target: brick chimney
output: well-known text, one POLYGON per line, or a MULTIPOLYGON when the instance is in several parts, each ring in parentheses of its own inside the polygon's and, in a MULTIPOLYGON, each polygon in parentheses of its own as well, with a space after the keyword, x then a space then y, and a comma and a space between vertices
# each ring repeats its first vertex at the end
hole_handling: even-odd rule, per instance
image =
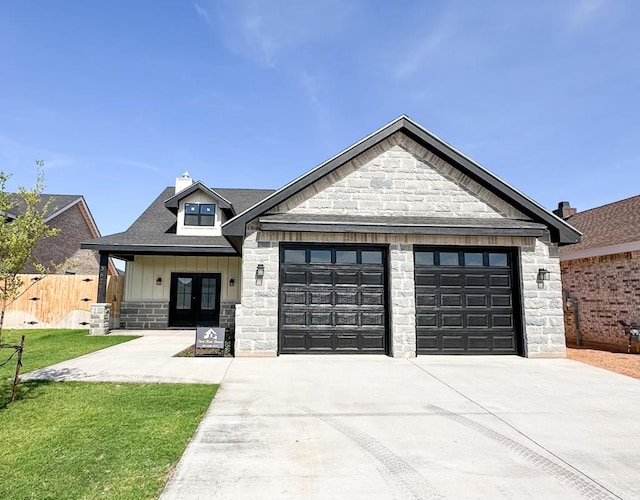
POLYGON ((577 213, 577 209, 571 207, 569 201, 563 201, 558 203, 558 208, 552 212, 562 219, 566 219, 571 216, 577 213))
POLYGON ((193 184, 193 181, 188 171, 184 171, 181 177, 176 178, 175 187, 175 192, 176 194, 180 192, 193 184))

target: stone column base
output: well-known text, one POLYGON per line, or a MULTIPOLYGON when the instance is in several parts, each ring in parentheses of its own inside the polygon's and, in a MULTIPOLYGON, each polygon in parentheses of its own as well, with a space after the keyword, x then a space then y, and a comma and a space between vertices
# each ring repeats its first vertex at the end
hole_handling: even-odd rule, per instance
POLYGON ((104 335, 109 333, 110 329, 111 303, 97 303, 91 305, 90 335, 104 335))

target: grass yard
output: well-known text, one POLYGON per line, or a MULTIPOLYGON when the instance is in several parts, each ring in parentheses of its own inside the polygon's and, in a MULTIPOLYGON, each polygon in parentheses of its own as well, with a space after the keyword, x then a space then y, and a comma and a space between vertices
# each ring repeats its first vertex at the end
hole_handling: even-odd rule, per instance
MULTIPOLYGON (((21 373, 25 373, 124 342, 136 338, 135 336, 88 336, 88 330, 25 329, 27 330, 3 330, 2 342, 6 344, 19 344, 21 335, 25 335, 25 348, 21 373)), ((17 354, 10 362, 0 368, 0 409, 4 407, 9 399, 11 390, 8 378, 13 377, 15 371, 17 354)), ((9 349, 0 349, 0 364, 9 357, 13 351, 9 349)))
POLYGON ((216 385, 132 384, 27 381, 23 383, 23 397, 0 411, 0 498, 23 499, 84 499, 103 498, 136 499, 157 498, 217 390, 216 385))

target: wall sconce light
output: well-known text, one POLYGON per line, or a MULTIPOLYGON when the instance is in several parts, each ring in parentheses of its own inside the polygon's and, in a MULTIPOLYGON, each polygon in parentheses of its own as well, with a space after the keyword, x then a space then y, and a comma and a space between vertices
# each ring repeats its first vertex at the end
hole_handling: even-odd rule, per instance
POLYGON ((538 269, 537 280, 539 282, 548 281, 550 278, 550 272, 543 268, 538 269))
POLYGON ((235 285, 235 280, 234 278, 230 278, 229 281, 229 286, 232 287, 235 285))
POLYGON ((161 284, 162 286, 162 277, 157 277, 156 281, 156 285, 160 286, 161 284))
POLYGON ((263 264, 258 264, 256 271, 256 279, 261 280, 263 279, 265 271, 264 266, 263 264))

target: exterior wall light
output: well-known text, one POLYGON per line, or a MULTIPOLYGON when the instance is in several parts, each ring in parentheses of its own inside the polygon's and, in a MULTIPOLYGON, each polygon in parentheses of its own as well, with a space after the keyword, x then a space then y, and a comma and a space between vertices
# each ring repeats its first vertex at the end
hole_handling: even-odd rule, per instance
POLYGON ((263 279, 265 271, 264 266, 263 264, 258 264, 256 271, 256 279, 261 280, 263 279))
POLYGON ((230 278, 229 281, 229 286, 231 287, 235 286, 235 280, 234 278, 230 278))
POLYGON ((550 278, 550 272, 543 268, 538 269, 537 280, 539 282, 548 281, 550 278))
POLYGON ((155 284, 159 286, 162 285, 162 277, 157 277, 155 284))

